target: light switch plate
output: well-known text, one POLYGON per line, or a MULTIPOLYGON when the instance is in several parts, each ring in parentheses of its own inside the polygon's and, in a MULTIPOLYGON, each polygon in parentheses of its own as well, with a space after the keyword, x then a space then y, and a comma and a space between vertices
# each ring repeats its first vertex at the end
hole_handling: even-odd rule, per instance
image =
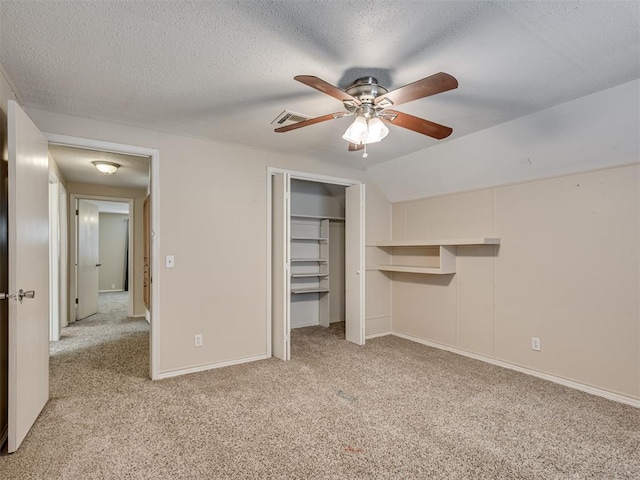
POLYGON ((165 260, 165 264, 166 268, 174 268, 175 261, 174 260, 174 256, 172 255, 167 255, 165 260))

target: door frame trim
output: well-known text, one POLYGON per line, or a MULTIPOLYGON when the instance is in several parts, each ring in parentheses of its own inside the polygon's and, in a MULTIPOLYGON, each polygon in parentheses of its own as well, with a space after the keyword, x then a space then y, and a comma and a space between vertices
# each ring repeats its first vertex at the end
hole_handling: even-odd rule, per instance
POLYGON ((61 297, 61 287, 63 278, 62 271, 67 269, 67 266, 61 263, 62 232, 60 226, 61 222, 60 189, 61 183, 55 172, 49 171, 49 178, 49 256, 49 321, 50 341, 59 341, 63 320, 61 316, 61 303, 68 300, 61 297))
MULTIPOLYGON (((266 302, 266 334, 266 346, 267 358, 272 357, 272 337, 271 333, 272 325, 272 260, 271 256, 272 244, 272 178, 275 173, 288 173, 291 180, 295 179, 323 183, 338 185, 347 187, 351 186, 364 184, 364 182, 357 180, 299 171, 268 166, 266 170, 266 218, 267 242, 266 255, 267 259, 266 280, 267 289, 266 302)), ((365 219, 366 206, 363 201, 361 206, 362 210, 362 218, 365 219)), ((363 305, 365 302, 366 290, 366 286, 363 285, 362 291, 363 297, 363 305)), ((366 232, 363 230, 362 239, 364 244, 366 244, 366 232)), ((364 271, 364 262, 361 258, 361 271, 364 271)), ((363 329, 366 325, 366 320, 363 318, 363 329)))
POLYGON ((151 199, 151 213, 150 217, 151 235, 151 274, 153 279, 151 287, 150 338, 150 379, 155 380, 160 378, 160 275, 159 252, 160 230, 159 212, 160 198, 160 154, 159 149, 90 139, 78 137, 42 132, 49 143, 59 145, 133 155, 150 157, 150 184, 149 188, 151 199))

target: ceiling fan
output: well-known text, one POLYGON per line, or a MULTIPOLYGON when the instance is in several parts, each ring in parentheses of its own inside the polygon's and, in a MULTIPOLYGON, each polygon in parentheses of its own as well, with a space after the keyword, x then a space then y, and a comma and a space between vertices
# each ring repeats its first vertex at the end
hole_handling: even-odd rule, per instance
POLYGON ((453 129, 433 122, 388 108, 457 88, 459 83, 453 76, 441 72, 391 91, 378 84, 376 77, 361 77, 343 91, 315 76, 301 75, 293 78, 298 81, 335 98, 343 102, 346 112, 337 112, 313 118, 275 129, 276 133, 282 133, 334 119, 355 115, 355 120, 349 127, 342 138, 349 142, 348 151, 366 150, 366 144, 380 141, 389 133, 385 123, 395 125, 438 139, 444 139, 452 133, 453 129))

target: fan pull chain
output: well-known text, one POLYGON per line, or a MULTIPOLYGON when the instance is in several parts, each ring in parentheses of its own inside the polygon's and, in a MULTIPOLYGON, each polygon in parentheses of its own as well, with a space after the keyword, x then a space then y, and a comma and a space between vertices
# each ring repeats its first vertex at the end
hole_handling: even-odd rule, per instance
POLYGON ((368 156, 367 149, 367 145, 365 142, 364 147, 363 158, 367 158, 368 156))

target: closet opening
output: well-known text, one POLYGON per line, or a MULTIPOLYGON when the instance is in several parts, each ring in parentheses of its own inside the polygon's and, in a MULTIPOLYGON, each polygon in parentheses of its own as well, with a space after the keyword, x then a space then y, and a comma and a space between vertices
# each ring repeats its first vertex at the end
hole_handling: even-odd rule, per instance
POLYGON ((344 207, 345 201, 345 187, 341 186, 295 179, 291 179, 290 250, 291 304, 291 329, 313 326, 329 327, 333 323, 339 323, 339 329, 344 337, 345 307, 344 273, 345 239, 344 229, 345 225, 344 207))
POLYGON ((272 171, 269 176, 270 198, 270 263, 271 337, 268 347, 274 356, 289 361, 291 354, 291 330, 315 326, 330 328, 346 340, 360 345, 364 345, 364 186, 359 182, 278 171, 272 171))

